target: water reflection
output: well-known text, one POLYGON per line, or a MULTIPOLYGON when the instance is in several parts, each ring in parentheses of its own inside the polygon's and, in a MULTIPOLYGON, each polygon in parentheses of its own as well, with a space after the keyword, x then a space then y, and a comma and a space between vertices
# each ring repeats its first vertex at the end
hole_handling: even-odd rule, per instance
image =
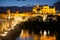
POLYGON ((29 34, 28 30, 22 30, 20 35, 19 36, 16 40, 33 40, 33 36, 32 38, 31 34, 29 34))
POLYGON ((56 36, 54 35, 51 36, 50 33, 49 29, 48 31, 44 30, 44 31, 41 30, 39 35, 36 34, 32 31, 31 35, 28 30, 21 30, 21 33, 18 38, 15 39, 18 40, 56 40, 56 36))

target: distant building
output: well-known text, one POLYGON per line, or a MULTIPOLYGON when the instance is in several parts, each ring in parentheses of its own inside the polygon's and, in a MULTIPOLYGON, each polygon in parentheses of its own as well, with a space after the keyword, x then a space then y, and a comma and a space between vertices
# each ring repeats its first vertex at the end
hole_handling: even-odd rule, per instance
POLYGON ((38 5, 34 7, 33 8, 32 12, 35 13, 47 14, 55 14, 56 12, 55 7, 51 7, 47 5, 42 6, 38 5))

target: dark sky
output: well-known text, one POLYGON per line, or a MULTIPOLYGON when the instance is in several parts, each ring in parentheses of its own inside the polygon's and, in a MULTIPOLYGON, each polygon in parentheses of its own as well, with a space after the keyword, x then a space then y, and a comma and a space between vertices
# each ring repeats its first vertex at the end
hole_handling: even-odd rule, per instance
MULTIPOLYGON (((17 0, 0 0, 0 6, 28 6, 30 3, 30 6, 36 5, 37 4, 37 0, 24 0, 26 1, 19 0, 21 1, 17 0)), ((47 4, 51 6, 54 5, 52 4, 56 2, 60 0, 38 0, 38 4, 43 5, 47 4)))

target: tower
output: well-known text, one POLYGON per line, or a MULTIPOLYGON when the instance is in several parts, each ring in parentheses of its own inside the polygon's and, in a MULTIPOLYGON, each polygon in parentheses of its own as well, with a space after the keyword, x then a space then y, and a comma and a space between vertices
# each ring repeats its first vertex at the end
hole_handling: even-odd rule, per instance
POLYGON ((10 19, 10 9, 8 9, 6 13, 7 13, 7 18, 10 19))

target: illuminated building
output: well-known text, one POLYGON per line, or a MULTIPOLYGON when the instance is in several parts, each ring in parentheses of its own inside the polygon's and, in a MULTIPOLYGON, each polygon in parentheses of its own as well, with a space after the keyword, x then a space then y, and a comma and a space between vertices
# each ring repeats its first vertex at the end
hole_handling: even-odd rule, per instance
POLYGON ((55 7, 51 7, 47 5, 41 6, 42 5, 38 5, 34 7, 33 8, 32 12, 36 13, 45 14, 55 14, 56 12, 55 7))
POLYGON ((0 32, 4 32, 3 31, 8 29, 9 28, 13 28, 13 26, 14 26, 20 22, 27 20, 29 17, 24 17, 27 16, 31 16, 31 15, 31 12, 29 12, 21 13, 20 15, 19 11, 14 12, 16 13, 11 13, 10 9, 9 9, 6 11, 6 15, 5 13, 1 13, 0 16, 0 22, 1 20, 0 24, 1 22, 0 27, 1 25, 0 29, 1 27, 0 32), (29 13, 30 13, 29 15, 28 13, 29 13))

